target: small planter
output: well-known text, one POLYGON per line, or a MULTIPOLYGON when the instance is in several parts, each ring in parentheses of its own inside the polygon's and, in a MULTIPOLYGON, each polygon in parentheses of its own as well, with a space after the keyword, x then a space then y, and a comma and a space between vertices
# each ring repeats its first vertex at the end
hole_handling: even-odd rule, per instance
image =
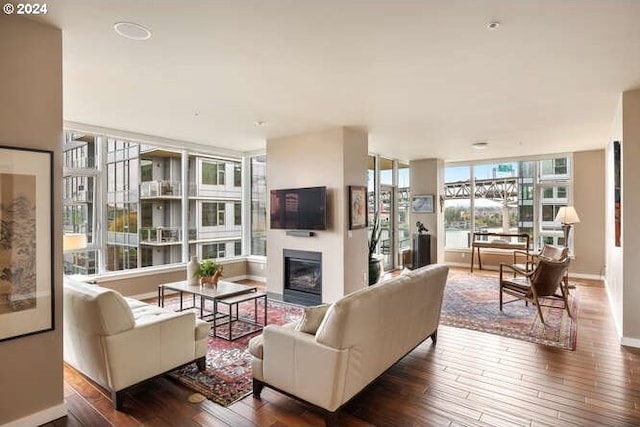
POLYGON ((219 282, 218 281, 222 274, 223 266, 211 260, 204 260, 200 265, 195 275, 200 278, 200 283, 203 287, 208 284, 215 285, 219 282))
POLYGON ((369 258, 369 273, 368 277, 369 279, 368 284, 370 286, 378 282, 380 278, 382 269, 381 266, 381 260, 376 258, 369 258))

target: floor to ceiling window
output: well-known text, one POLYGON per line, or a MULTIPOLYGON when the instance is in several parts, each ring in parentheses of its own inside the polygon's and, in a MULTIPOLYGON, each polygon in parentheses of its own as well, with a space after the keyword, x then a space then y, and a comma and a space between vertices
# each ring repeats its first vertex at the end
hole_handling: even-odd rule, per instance
POLYGON ((251 157, 250 167, 251 171, 251 254, 254 255, 266 256, 267 236, 267 195, 266 172, 266 155, 260 155, 251 157))
POLYGON ((521 159, 513 161, 479 162, 463 165, 453 165, 445 167, 445 246, 449 249, 470 247, 472 232, 489 232, 513 234, 524 233, 531 235, 532 249, 537 249, 545 243, 564 244, 560 225, 554 221, 559 208, 570 204, 572 184, 569 155, 542 159, 521 159))
POLYGON ((64 193, 63 212, 65 233, 85 234, 87 238, 87 247, 64 252, 64 270, 66 274, 91 274, 186 262, 184 254, 195 255, 202 259, 241 256, 242 238, 241 203, 242 199, 242 171, 240 159, 218 157, 211 155, 190 153, 184 149, 144 144, 119 138, 70 131, 66 133, 64 149, 64 193))
POLYGON ((368 194, 369 234, 375 216, 380 217, 381 231, 380 241, 376 252, 382 258, 385 271, 392 269, 401 264, 399 253, 411 247, 410 228, 410 171, 409 164, 376 155, 370 155, 369 160, 367 189, 368 187, 368 194))
POLYGON ((398 162, 397 168, 398 172, 397 187, 397 216, 398 220, 397 227, 397 233, 398 249, 401 251, 411 248, 410 205, 410 169, 409 164, 400 162, 398 162))
POLYGON ((77 234, 85 237, 86 247, 77 250, 65 252, 63 256, 63 269, 65 274, 96 274, 98 267, 98 242, 96 210, 97 196, 100 189, 96 186, 98 173, 99 157, 95 136, 69 132, 65 136, 63 159, 63 230, 65 234, 77 234))

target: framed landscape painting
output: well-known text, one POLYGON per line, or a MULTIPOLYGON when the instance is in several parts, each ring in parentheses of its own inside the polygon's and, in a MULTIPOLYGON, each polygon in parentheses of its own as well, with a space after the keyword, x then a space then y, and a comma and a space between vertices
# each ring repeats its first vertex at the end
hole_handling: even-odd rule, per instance
POLYGON ((52 252, 52 177, 53 155, 51 151, 37 150, 0 146, 0 341, 7 340, 42 332, 54 330, 54 293, 52 252))
POLYGON ((411 203, 412 213, 434 213, 434 195, 423 195, 421 196, 413 196, 411 203))

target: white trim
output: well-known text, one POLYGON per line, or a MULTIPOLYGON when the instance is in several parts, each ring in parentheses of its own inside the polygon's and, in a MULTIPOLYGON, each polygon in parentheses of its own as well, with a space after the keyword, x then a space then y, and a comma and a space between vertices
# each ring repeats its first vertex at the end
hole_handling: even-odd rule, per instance
POLYGON ((625 337, 623 336, 621 339, 621 345, 637 348, 640 348, 640 339, 625 337))
POLYGON ((154 274, 176 272, 184 270, 186 267, 186 263, 182 263, 180 264, 175 264, 160 266, 147 267, 104 274, 102 275, 90 276, 91 279, 96 281, 99 284, 125 279, 145 277, 154 274))
POLYGON ((48 408, 19 419, 11 421, 3 426, 5 427, 26 427, 44 424, 63 417, 67 416, 68 413, 66 403, 62 403, 48 408))
MULTIPOLYGON (((569 272, 569 278, 572 279, 602 280, 605 280, 603 276, 599 275, 588 274, 578 273, 569 272)), ((499 271, 499 266, 488 265, 483 265, 482 270, 477 267, 477 263, 474 263, 474 270, 481 271, 485 270, 492 271, 499 271)), ((445 262, 448 266, 455 267, 466 268, 470 269, 470 263, 450 262, 445 262)))
POLYGON ((246 256, 246 261, 248 262, 266 264, 267 262, 267 258, 266 256, 256 255, 248 255, 250 256, 246 256))
POLYGON ((604 281, 604 276, 595 274, 574 273, 570 271, 569 276, 570 278, 579 279, 596 280, 600 280, 604 281))
MULTIPOLYGON (((101 275, 89 276, 90 279, 95 281, 100 284, 118 280, 144 277, 161 273, 167 273, 185 271, 187 263, 181 263, 179 264, 174 264, 157 266, 145 267, 136 269, 119 271, 101 275)), ((216 260, 219 264, 224 265, 240 263, 245 263, 246 259, 243 257, 236 257, 238 258, 220 259, 216 260)))
MULTIPOLYGON (((128 298, 133 298, 131 299, 141 300, 140 301, 158 297, 158 293, 156 292, 149 292, 147 293, 128 296, 126 297, 128 298)), ((170 295, 179 293, 177 291, 165 290, 165 295, 170 295)))
POLYGON ((262 283, 266 283, 266 277, 262 276, 250 275, 246 275, 246 279, 247 279, 260 282, 262 283))

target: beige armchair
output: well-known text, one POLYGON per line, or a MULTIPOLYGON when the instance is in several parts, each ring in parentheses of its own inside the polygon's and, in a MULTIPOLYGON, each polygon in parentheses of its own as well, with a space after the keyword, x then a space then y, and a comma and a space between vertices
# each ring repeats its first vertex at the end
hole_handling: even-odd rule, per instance
POLYGON ((64 361, 77 370, 111 392, 115 409, 121 409, 124 392, 131 386, 189 363, 196 362, 200 370, 204 370, 210 324, 195 318, 192 312, 176 312, 122 296, 113 290, 65 278, 63 294, 63 325, 64 361))

